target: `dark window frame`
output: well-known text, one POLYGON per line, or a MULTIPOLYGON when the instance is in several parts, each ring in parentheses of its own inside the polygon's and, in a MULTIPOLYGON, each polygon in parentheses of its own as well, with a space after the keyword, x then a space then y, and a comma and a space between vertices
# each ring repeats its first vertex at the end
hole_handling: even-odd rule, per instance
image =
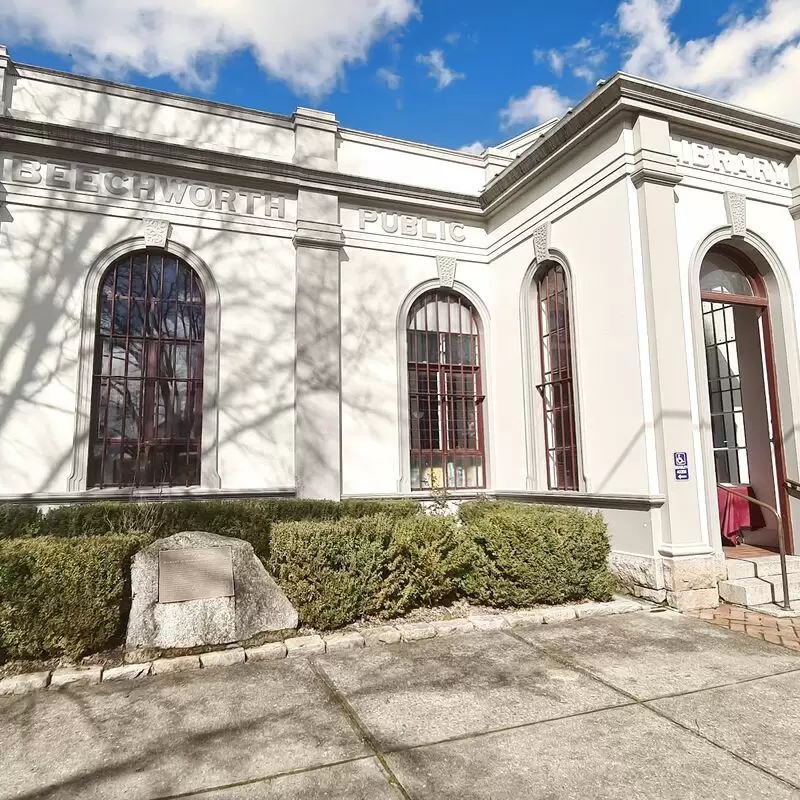
POLYGON ((547 262, 536 276, 536 294, 540 365, 540 380, 536 387, 541 397, 544 429, 545 454, 548 490, 579 491, 578 441, 576 420, 570 298, 566 270, 559 262, 547 262))
POLYGON ((413 302, 406 319, 406 364, 408 379, 409 454, 412 471, 410 482, 412 491, 436 489, 482 489, 486 487, 486 464, 484 410, 485 396, 483 386, 482 363, 483 358, 479 316, 472 303, 455 290, 433 289, 424 293, 413 302), (441 486, 422 480, 426 470, 432 475, 439 469, 442 477, 441 486), (424 309, 425 318, 422 327, 417 327, 416 316, 424 309), (461 330, 465 311, 469 318, 469 331, 461 330), (439 310, 442 304, 447 309, 446 320, 440 320, 439 310), (454 313, 458 320, 457 330, 452 327, 454 313), (419 478, 414 479, 414 464, 419 478), (452 463, 452 474, 447 467, 452 463))
POLYGON ((201 484, 201 455, 206 302, 203 283, 196 271, 185 260, 157 248, 128 252, 111 263, 98 283, 93 361, 87 487, 92 488, 165 488, 201 484))

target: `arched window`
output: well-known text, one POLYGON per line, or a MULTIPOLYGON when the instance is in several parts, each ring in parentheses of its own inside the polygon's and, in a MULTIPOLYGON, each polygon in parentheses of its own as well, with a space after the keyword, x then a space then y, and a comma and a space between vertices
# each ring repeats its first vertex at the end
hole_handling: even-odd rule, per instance
POLYGON ((540 382, 537 387, 542 397, 544 419, 548 488, 558 490, 578 490, 577 447, 568 292, 564 270, 560 264, 554 262, 546 267, 537 277, 537 298, 541 365, 540 382))
POLYGON ((90 487, 126 487, 183 486, 200 484, 200 466, 205 308, 203 287, 195 271, 179 258, 163 252, 147 250, 126 255, 113 262, 100 281, 92 385, 92 405, 88 481, 90 487))
POLYGON ((462 296, 452 291, 434 290, 424 294, 414 302, 407 319, 407 362, 408 368, 411 489, 462 488, 481 488, 485 486, 485 463, 483 425, 483 394, 481 370, 481 347, 477 314, 471 304, 462 296))

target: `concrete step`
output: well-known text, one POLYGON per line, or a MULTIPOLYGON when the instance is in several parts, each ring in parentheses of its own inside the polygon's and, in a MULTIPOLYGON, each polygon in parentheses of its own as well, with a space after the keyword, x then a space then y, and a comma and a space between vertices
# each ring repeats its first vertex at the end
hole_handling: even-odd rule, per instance
POLYGON ((719 586, 719 593, 722 600, 737 605, 750 607, 752 606, 773 603, 773 585, 767 581, 756 577, 745 577, 732 580, 720 581, 719 586))

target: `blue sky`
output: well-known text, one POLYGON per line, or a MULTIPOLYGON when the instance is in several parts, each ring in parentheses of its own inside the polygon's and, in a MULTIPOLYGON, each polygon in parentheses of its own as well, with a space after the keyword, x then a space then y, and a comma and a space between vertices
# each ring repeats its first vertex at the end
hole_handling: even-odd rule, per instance
POLYGON ((564 0, 556 3, 533 0, 293 0, 197 0, 187 12, 168 0, 23 0, 7 0, 0 9, 0 39, 15 60, 287 114, 300 105, 334 111, 341 125, 453 148, 496 144, 580 101, 600 79, 622 69, 782 116, 800 119, 800 104, 795 87, 800 79, 800 0, 564 0))

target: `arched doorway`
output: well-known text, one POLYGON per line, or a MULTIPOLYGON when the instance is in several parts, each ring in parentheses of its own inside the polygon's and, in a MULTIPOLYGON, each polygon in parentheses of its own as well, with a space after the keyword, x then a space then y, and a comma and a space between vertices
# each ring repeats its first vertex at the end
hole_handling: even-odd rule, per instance
MULTIPOLYGON (((700 277, 704 342, 714 468, 717 486, 732 489, 740 495, 748 495, 779 509, 786 522, 784 534, 787 552, 792 552, 791 532, 788 523, 788 499, 785 492, 785 466, 777 400, 769 303, 764 280, 750 259, 730 245, 718 244, 709 251, 702 262, 700 277)), ((720 530, 723 546, 744 544, 771 549, 778 548, 777 527, 774 520, 747 501, 718 487, 720 530)))

